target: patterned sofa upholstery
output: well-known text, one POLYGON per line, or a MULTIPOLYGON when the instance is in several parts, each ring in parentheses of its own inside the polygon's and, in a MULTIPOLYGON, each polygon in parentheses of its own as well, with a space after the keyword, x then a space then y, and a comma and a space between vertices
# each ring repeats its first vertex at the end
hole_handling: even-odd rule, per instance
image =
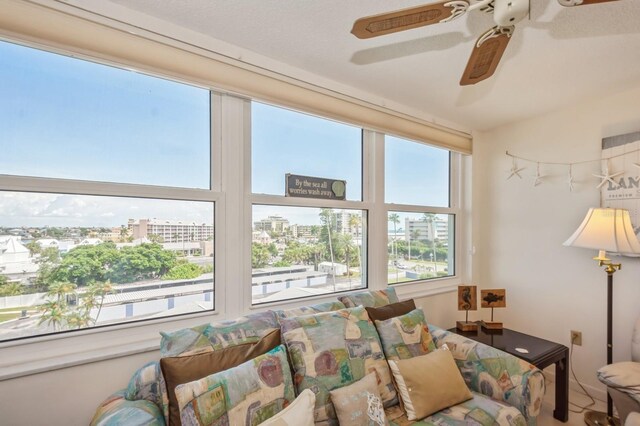
MULTIPOLYGON (((437 347, 447 344, 474 398, 468 401, 441 411, 418 422, 409 421, 401 408, 397 405, 386 410, 391 426, 454 425, 472 424, 483 425, 503 425, 516 426, 535 425, 536 417, 540 412, 545 390, 544 378, 541 371, 526 362, 499 350, 430 325, 429 328, 437 347)), ((168 400, 165 382, 158 362, 152 362, 140 368, 133 376, 127 388, 113 394, 99 406, 91 422, 91 426, 132 425, 166 425, 168 416, 168 400)), ((209 324, 164 335, 161 347, 163 354, 190 353, 215 350, 244 341, 256 339, 278 324, 278 319, 287 316, 287 311, 275 313, 271 311, 216 324, 209 324)), ((302 313, 336 310, 353 302, 378 306, 398 300, 392 289, 381 292, 364 292, 349 301, 342 297, 340 302, 317 305, 290 311, 290 316, 302 313)))

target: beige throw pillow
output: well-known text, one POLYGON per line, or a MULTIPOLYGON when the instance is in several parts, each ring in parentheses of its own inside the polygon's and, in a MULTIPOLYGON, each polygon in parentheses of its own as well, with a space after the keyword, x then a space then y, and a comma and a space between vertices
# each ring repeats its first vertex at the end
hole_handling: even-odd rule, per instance
POLYGON ((289 406, 264 422, 259 424, 261 426, 314 426, 315 394, 309 389, 305 389, 289 406))
POLYGON ((340 425, 357 426, 383 426, 388 425, 385 415, 381 397, 378 389, 376 373, 374 372, 369 374, 360 380, 350 385, 330 391, 330 396, 334 406, 340 425))
POLYGON ((472 398, 472 394, 467 387, 451 353, 447 350, 437 350, 428 354, 408 359, 394 361, 390 360, 389 364, 406 411, 408 420, 419 420, 439 411, 472 398))

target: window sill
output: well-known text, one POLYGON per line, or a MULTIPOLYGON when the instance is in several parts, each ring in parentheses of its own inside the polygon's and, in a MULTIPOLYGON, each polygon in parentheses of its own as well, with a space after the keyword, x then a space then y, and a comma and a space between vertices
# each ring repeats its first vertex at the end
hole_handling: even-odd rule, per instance
MULTIPOLYGON (((31 375, 148 352, 157 351, 159 347, 159 331, 171 330, 198 325, 211 320, 212 313, 196 314, 187 318, 165 318, 153 324, 130 326, 123 326, 118 330, 97 330, 79 335, 74 335, 62 338, 43 338, 37 341, 23 341, 18 344, 6 345, 1 349, 3 361, 0 365, 0 381, 8 380, 31 375), (34 357, 24 357, 25 353, 38 355, 34 357), (108 344, 119 340, 121 344, 108 344)), ((394 285, 399 298, 403 300, 411 298, 422 298, 444 293, 456 291, 461 279, 456 277, 442 278, 394 285)), ((294 301, 289 300, 254 306, 250 310, 287 309, 336 300, 336 293, 330 296, 306 298, 294 301)), ((352 292, 362 291, 367 289, 359 289, 352 292)))

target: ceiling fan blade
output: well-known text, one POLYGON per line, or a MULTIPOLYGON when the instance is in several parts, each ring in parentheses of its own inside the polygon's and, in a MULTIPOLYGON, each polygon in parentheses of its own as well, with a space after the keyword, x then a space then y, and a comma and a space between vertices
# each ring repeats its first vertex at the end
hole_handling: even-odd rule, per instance
POLYGON ((580 6, 594 4, 609 2, 614 1, 619 1, 617 0, 558 0, 558 3, 563 6, 567 7, 580 6))
POLYGON ((472 85, 491 77, 494 73, 510 40, 514 27, 495 27, 480 36, 475 45, 468 62, 460 82, 460 86, 472 85))
POLYGON ((447 22, 458 17, 463 15, 466 11, 469 5, 468 1, 453 1, 447 0, 441 2, 399 10, 394 12, 386 13, 360 18, 355 22, 351 31, 357 38, 364 39, 379 36, 433 24, 443 22, 447 22))

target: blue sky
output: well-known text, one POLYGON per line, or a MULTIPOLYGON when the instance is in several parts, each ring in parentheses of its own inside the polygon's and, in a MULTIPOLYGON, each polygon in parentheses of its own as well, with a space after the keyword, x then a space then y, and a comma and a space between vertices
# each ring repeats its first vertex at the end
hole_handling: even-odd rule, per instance
MULTIPOLYGON (((210 103, 208 90, 8 43, 0 43, 0 174, 20 175, 182 187, 209 188, 210 103)), ((252 168, 254 193, 284 195, 285 173, 346 180, 348 200, 362 200, 362 145, 360 128, 254 102, 252 109, 252 168)), ((0 226, 120 226, 129 218, 152 217, 212 222, 211 206, 205 203, 188 203, 119 198, 0 192, 0 226)), ((386 189, 388 202, 444 206, 448 205, 448 151, 390 137, 386 150, 386 189)), ((272 214, 288 214, 291 223, 318 224, 316 209, 285 209, 275 206, 254 207, 254 221, 272 214)))

